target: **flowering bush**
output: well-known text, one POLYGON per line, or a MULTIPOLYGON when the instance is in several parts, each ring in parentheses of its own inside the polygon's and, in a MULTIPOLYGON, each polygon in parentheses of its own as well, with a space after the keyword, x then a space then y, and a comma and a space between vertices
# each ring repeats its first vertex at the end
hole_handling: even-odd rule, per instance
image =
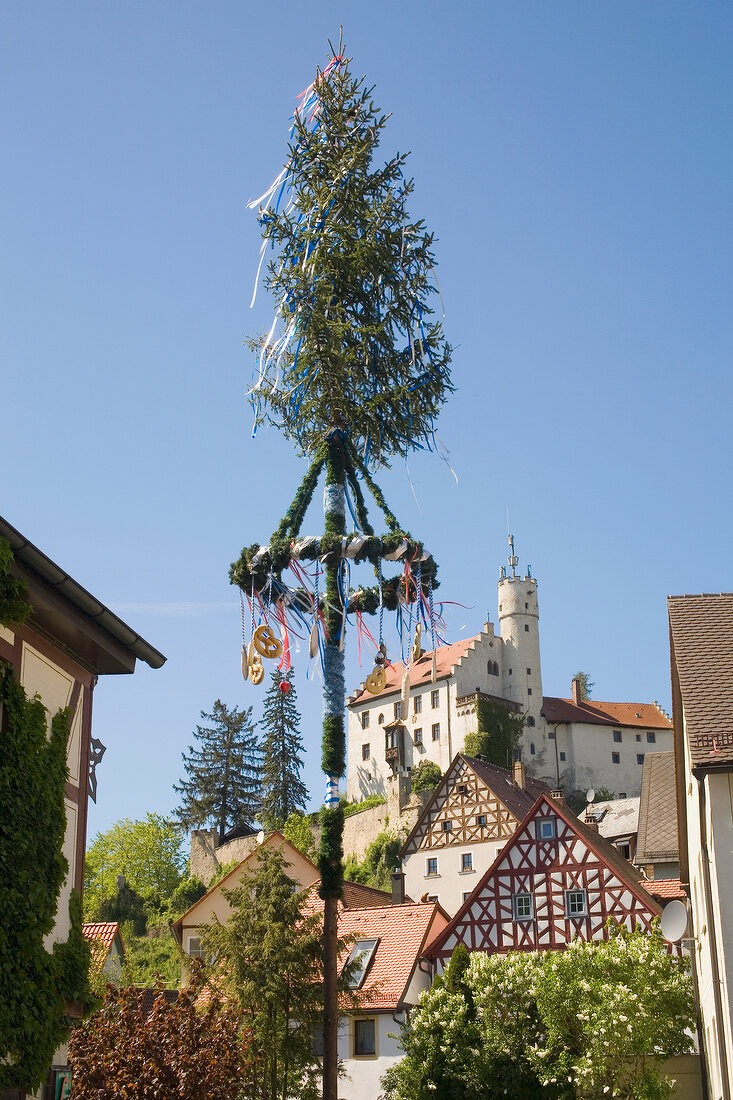
POLYGON ((575 941, 563 952, 530 953, 518 952, 491 956, 475 953, 469 959, 464 947, 457 949, 446 972, 422 998, 401 1035, 406 1057, 383 1077, 386 1100, 527 1100, 540 1094, 550 1100, 664 1100, 673 1094, 673 1082, 663 1077, 660 1066, 667 1058, 690 1051, 694 1014, 691 985, 686 962, 670 955, 659 933, 631 932, 612 926, 608 940, 592 943, 575 941))

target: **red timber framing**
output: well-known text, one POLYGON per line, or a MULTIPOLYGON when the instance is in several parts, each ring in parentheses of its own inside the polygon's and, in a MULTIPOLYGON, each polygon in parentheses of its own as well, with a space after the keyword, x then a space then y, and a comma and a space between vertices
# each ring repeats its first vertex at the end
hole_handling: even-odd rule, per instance
POLYGON ((606 922, 611 919, 631 929, 639 927, 649 931, 655 918, 661 916, 661 908, 643 886, 641 877, 609 842, 577 819, 563 803, 541 794, 517 830, 448 926, 429 946, 425 954, 442 970, 459 942, 470 950, 501 954, 511 950, 561 950, 577 937, 586 941, 608 938, 606 922))

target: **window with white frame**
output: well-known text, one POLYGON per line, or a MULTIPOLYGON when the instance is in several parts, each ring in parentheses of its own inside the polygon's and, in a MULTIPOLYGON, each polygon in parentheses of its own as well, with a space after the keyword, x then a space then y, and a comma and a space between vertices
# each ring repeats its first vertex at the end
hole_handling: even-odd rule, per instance
POLYGON ((530 920, 533 916, 533 896, 529 893, 515 893, 512 898, 513 908, 514 921, 530 920))
POLYGON ((466 853, 462 853, 461 858, 461 872, 468 872, 473 870, 472 853, 468 852, 466 853))
POLYGON ((188 941, 188 954, 192 957, 199 957, 203 958, 203 954, 202 950, 200 937, 195 937, 191 936, 188 941))
POLYGON ((541 817, 536 820, 536 838, 540 840, 545 840, 555 838, 556 834, 556 822, 554 817, 541 817))
POLYGON ((367 1057, 376 1055, 376 1020, 373 1018, 354 1018, 354 1032, 353 1051, 354 1057, 367 1057))
POLYGON ((582 889, 565 890, 565 909, 567 917, 577 917, 586 915, 586 891, 582 889))
POLYGON ((428 857, 426 861, 426 877, 438 876, 438 857, 428 857))
POLYGON ((469 891, 463 891, 462 894, 462 903, 465 903, 471 895, 472 891, 468 890, 469 891))

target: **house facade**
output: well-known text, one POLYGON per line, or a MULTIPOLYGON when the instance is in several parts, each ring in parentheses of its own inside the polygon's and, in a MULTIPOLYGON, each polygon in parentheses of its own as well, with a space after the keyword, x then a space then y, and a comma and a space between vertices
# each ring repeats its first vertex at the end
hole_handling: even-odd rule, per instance
POLYGON ((674 735, 674 750, 679 838, 680 877, 690 896, 694 966, 701 1019, 701 1032, 711 1100, 730 1100, 733 1095, 733 1001, 733 802, 733 594, 668 597, 674 735))
POLYGON ((441 972, 459 942, 469 950, 500 954, 513 950, 562 950, 575 938, 591 941, 608 938, 607 920, 611 919, 631 929, 639 927, 650 931, 653 920, 661 915, 661 905, 646 891, 640 874, 593 828, 576 817, 561 800, 544 794, 538 798, 518 828, 446 929, 428 946, 427 953, 441 972))
POLYGON ((404 843, 400 856, 408 896, 440 904, 451 916, 457 912, 484 873, 493 863, 539 795, 549 790, 545 785, 527 777, 523 762, 517 760, 510 771, 477 759, 457 754, 404 843))
MULTIPOLYGON (((529 574, 518 576, 512 542, 509 576, 504 569, 498 583, 498 631, 487 621, 478 635, 436 649, 408 663, 396 662, 386 670, 386 686, 377 694, 370 694, 365 681, 348 699, 347 798, 357 801, 369 794, 386 794, 391 777, 408 774, 420 763, 428 759, 446 771, 457 753, 464 751, 466 734, 476 731, 482 703, 500 702, 524 717, 524 727, 517 750, 530 776, 568 793, 606 786, 617 797, 639 796, 644 758, 649 753, 672 749, 672 722, 656 703, 607 703, 581 699, 579 683, 574 682, 570 699, 543 696, 539 631, 538 581, 529 574), (410 674, 409 702, 403 714, 402 681, 407 666, 410 674)), ((512 758, 497 762, 510 768, 512 758)))
MULTIPOLYGON (((96 799, 96 767, 105 748, 92 736, 92 698, 99 676, 133 673, 138 658, 153 668, 161 667, 166 658, 0 516, 0 537, 8 541, 14 556, 13 576, 25 582, 32 613, 25 624, 11 627, 0 625, 0 658, 9 662, 29 698, 37 694, 46 708, 48 725, 59 710, 68 707, 70 712, 67 758, 68 776, 63 793, 67 821, 62 851, 68 863, 68 872, 59 895, 55 925, 45 940, 46 950, 69 938, 69 901, 72 889, 83 892, 88 798, 96 799)), ((53 1064, 60 1069, 66 1065, 66 1048, 57 1051, 53 1064)))
POLYGON ((375 1100, 381 1093, 380 1080, 384 1072, 404 1056, 398 1041, 400 1026, 406 1020, 408 1011, 416 1005, 421 993, 431 986, 432 975, 424 957, 425 947, 447 925, 448 916, 437 903, 427 904, 404 903, 373 908, 342 908, 339 912, 339 936, 354 938, 354 950, 364 949, 369 955, 363 980, 357 991, 358 1007, 350 1008, 340 1024, 338 1054, 346 1072, 339 1080, 339 1100, 375 1100))

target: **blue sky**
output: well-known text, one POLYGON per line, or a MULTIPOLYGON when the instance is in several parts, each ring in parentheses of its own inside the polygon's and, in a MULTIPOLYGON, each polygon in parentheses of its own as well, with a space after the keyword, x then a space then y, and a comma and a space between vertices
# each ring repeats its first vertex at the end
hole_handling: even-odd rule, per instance
MULTIPOLYGON (((496 572, 506 556, 507 507, 521 560, 539 579, 544 692, 567 695, 572 672, 587 669, 600 699, 670 701, 666 594, 730 590, 732 135, 731 57, 733 10, 727 3, 626 2, 342 3, 89 3, 5 2, 0 6, 0 137, 3 153, 0 359, 4 381, 0 420, 5 460, 1 509, 6 518, 169 657, 164 669, 99 682, 95 699, 95 734, 107 744, 90 834, 121 817, 168 811, 193 727, 216 698, 260 712, 263 691, 241 681, 239 609, 227 568, 244 544, 268 540, 305 469, 276 431, 252 433, 245 393, 253 366, 243 340, 269 327, 271 305, 263 294, 248 310, 259 245, 257 221, 244 204, 264 190, 282 166, 291 107, 343 23, 347 50, 391 117, 383 153, 408 150, 416 185, 410 209, 433 230, 457 391, 438 425, 460 483, 436 456, 423 453, 404 463, 383 474, 380 482, 394 510, 440 561, 443 597, 463 605, 450 613, 450 639, 478 631, 488 609, 496 619, 496 572)), ((321 798, 319 682, 306 682, 304 659, 296 661, 310 791, 321 798)), ((352 651, 351 684, 361 677, 352 651)))

